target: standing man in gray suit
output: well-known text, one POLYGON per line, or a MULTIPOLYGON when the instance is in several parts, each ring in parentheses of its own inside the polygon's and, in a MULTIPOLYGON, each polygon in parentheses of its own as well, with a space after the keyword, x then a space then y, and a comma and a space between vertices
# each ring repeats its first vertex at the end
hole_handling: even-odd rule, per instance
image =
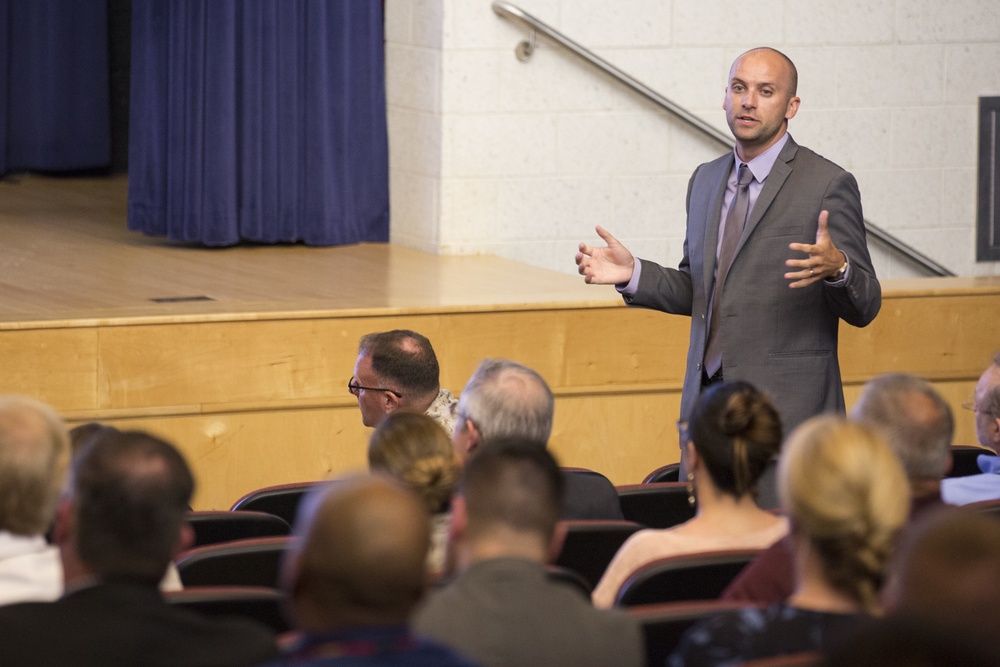
POLYGON ((748 381, 772 396, 787 433, 813 414, 845 410, 837 350, 839 319, 861 328, 872 321, 881 307, 881 291, 868 251, 858 185, 852 174, 795 142, 786 129, 799 107, 796 66, 783 54, 771 48, 756 48, 739 56, 731 67, 724 103, 728 124, 736 140, 735 151, 698 167, 688 183, 685 252, 677 270, 635 258, 615 237, 599 226, 596 231, 606 245, 598 248, 581 242, 576 262, 587 283, 616 285, 628 304, 692 317, 690 340, 680 417, 685 421, 702 388, 724 379, 748 381))

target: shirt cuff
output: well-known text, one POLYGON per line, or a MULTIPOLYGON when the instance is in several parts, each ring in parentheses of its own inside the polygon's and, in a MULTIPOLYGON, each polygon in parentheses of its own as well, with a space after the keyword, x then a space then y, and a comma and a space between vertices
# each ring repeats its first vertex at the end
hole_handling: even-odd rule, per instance
POLYGON ((634 267, 631 279, 626 283, 620 283, 615 285, 618 292, 625 296, 633 297, 637 292, 641 270, 641 261, 637 257, 634 262, 634 267))

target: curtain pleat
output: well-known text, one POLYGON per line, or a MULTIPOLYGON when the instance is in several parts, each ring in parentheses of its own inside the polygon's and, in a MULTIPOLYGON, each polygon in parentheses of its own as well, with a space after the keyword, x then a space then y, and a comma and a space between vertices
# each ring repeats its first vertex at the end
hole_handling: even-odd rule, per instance
POLYGON ((300 242, 317 246, 388 240, 388 162, 381 2, 346 0, 134 0, 129 172, 129 228, 178 240, 217 246, 249 241, 265 243, 300 242))
POLYGON ((23 170, 68 171, 109 166, 111 157, 110 98, 108 56, 107 0, 0 0, 0 159, 0 173, 23 170))

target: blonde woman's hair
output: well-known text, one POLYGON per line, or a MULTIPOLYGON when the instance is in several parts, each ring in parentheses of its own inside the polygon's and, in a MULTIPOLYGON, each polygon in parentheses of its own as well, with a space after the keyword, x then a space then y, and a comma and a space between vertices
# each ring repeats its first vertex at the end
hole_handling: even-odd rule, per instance
POLYGON ((782 505, 789 515, 795 536, 809 540, 819 556, 825 577, 831 586, 854 599, 867 612, 877 611, 877 597, 896 536, 908 516, 910 497, 909 482, 898 458, 876 432, 869 427, 832 416, 820 416, 805 422, 790 435, 779 461, 778 487, 782 505))
POLYGON ((438 514, 447 510, 458 478, 459 470, 450 439, 442 427, 434 420, 426 415, 414 413, 394 412, 383 419, 370 437, 368 449, 369 468, 373 471, 382 471, 397 479, 421 498, 431 514, 438 514))

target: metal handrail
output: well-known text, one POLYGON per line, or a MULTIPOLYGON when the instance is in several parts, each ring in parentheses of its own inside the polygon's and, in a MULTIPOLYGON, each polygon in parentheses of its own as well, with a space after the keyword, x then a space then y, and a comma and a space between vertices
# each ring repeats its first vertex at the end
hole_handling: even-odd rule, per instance
MULTIPOLYGON (((517 52, 519 59, 526 60, 534 50, 534 31, 542 34, 655 104, 668 111, 709 137, 731 149, 736 145, 733 138, 676 104, 565 35, 561 32, 513 4, 503 0, 495 0, 492 4, 493 11, 501 17, 513 19, 527 27, 531 33, 528 40, 518 45, 517 52)), ((955 276, 956 274, 914 248, 866 219, 865 224, 868 231, 873 237, 900 253, 926 271, 937 276, 955 276)))

